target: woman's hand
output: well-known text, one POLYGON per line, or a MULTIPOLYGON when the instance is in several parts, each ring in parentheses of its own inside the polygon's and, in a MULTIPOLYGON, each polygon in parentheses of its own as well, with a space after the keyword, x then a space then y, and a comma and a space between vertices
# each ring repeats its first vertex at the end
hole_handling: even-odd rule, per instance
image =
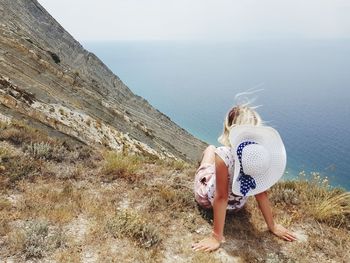
POLYGON ((293 241, 297 240, 297 238, 294 233, 283 227, 282 225, 278 224, 274 224, 274 225, 270 230, 272 233, 281 238, 288 241, 293 241))
POLYGON ((223 241, 220 242, 213 236, 206 238, 197 243, 196 243, 192 245, 192 249, 195 251, 201 251, 210 252, 215 250, 219 248, 220 247, 220 243, 225 242, 223 241))

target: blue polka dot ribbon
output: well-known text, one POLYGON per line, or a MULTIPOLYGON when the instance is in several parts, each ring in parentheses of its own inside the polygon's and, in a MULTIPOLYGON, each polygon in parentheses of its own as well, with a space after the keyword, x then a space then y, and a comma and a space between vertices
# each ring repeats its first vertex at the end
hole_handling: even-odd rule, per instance
POLYGON ((250 141, 246 141, 239 144, 239 146, 237 148, 237 154, 240 164, 240 174, 238 178, 238 181, 240 181, 240 191, 243 195, 244 197, 250 190, 251 189, 255 189, 256 187, 256 183, 254 179, 254 178, 249 175, 244 173, 242 165, 242 160, 241 162, 242 156, 242 151, 245 146, 251 144, 258 144, 255 142, 250 141))

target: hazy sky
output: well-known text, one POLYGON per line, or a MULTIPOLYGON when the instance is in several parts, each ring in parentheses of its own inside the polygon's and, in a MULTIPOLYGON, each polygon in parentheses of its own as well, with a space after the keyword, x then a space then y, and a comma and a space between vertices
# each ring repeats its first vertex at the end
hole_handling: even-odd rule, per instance
POLYGON ((267 38, 279 39, 284 38, 350 38, 350 0, 345 0, 38 0, 64 28, 80 41, 133 40, 211 40, 219 41, 236 40, 245 40, 267 38))

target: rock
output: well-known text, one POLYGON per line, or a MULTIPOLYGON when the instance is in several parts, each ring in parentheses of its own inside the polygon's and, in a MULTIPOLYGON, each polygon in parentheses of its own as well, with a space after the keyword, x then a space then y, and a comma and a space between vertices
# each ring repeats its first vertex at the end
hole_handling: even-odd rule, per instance
POLYGON ((219 248, 215 254, 215 258, 218 259, 219 262, 224 263, 237 263, 242 262, 241 258, 239 257, 235 257, 228 254, 227 251, 222 248, 219 248))
POLYGON ((291 200, 291 204, 296 205, 300 204, 300 200, 296 197, 293 197, 291 200))
POLYGON ((297 241, 300 242, 307 242, 308 238, 308 236, 305 232, 305 231, 300 229, 298 230, 293 230, 293 231, 295 234, 297 238, 297 241))

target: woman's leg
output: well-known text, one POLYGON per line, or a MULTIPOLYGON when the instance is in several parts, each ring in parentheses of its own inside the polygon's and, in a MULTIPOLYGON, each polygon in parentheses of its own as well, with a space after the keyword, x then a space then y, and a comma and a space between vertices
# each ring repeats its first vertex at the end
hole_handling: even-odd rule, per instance
POLYGON ((216 147, 212 145, 209 145, 203 152, 202 159, 200 163, 200 165, 207 163, 208 164, 214 164, 215 162, 215 153, 216 147))
POLYGON ((215 166, 213 166, 215 163, 215 153, 216 147, 210 144, 203 152, 201 162, 200 160, 200 165, 197 170, 195 174, 194 186, 195 198, 198 204, 203 208, 207 209, 211 208, 211 204, 208 198, 208 183, 213 176, 215 176, 215 166))

